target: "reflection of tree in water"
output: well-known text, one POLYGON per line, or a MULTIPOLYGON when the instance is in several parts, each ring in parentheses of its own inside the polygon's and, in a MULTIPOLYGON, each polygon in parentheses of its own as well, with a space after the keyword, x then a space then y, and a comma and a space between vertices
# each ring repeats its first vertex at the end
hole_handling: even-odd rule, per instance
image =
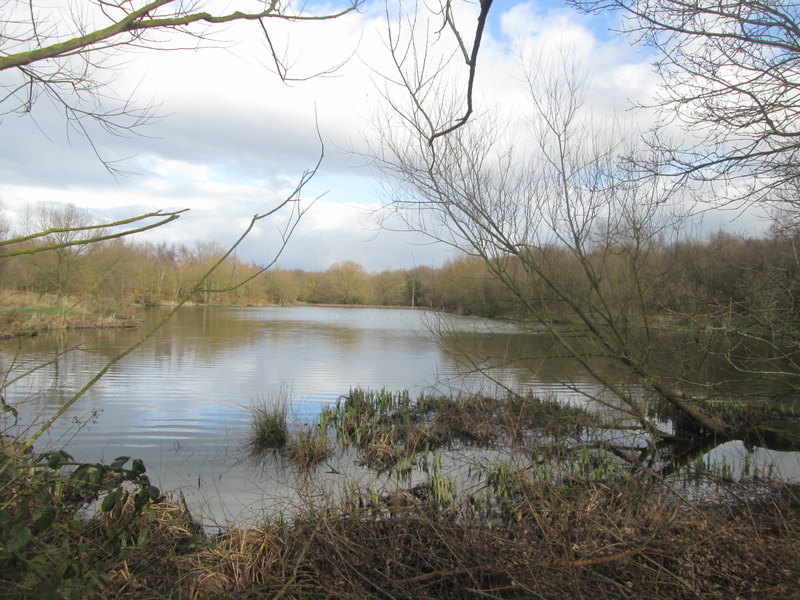
POLYGON ((286 346, 286 342, 296 343, 298 339, 313 336, 315 344, 328 343, 347 348, 356 346, 364 339, 366 332, 360 329, 316 321, 310 323, 301 319, 291 318, 290 309, 278 309, 274 312, 265 313, 256 308, 233 309, 221 307, 189 307, 178 313, 173 323, 168 324, 152 346, 157 356, 169 356, 178 360, 193 358, 212 358, 233 349, 260 344, 270 344, 280 347, 286 346))
MULTIPOLYGON (((639 395, 646 406, 647 416, 669 435, 650 441, 640 436, 635 442, 625 431, 637 423, 625 415, 625 406, 619 405, 615 412, 613 394, 606 395, 597 416, 602 415, 608 430, 599 436, 615 440, 614 429, 620 427, 616 440, 629 439, 618 443, 612 449, 638 464, 644 464, 665 476, 675 473, 721 445, 734 440, 742 441, 748 450, 755 448, 793 452, 800 449, 800 427, 785 418, 767 419, 772 412, 782 414, 792 411, 793 401, 778 404, 763 393, 766 387, 772 392, 782 383, 759 378, 754 378, 733 368, 720 352, 709 352, 693 333, 658 331, 658 351, 651 354, 651 369, 664 377, 671 376, 685 392, 718 404, 725 403, 730 422, 739 422, 742 426, 732 437, 718 437, 703 432, 697 423, 627 379, 629 374, 620 369, 617 363, 593 349, 591 338, 575 336, 576 346, 584 356, 593 358, 596 367, 606 373, 615 373, 619 383, 639 395), (730 395, 721 400, 719 395, 723 390, 730 395)), ((587 400, 603 393, 602 386, 595 381, 575 357, 568 355, 545 333, 489 333, 460 331, 442 324, 438 341, 442 350, 456 361, 464 372, 470 374, 485 374, 506 385, 509 392, 537 391, 537 385, 566 402, 573 402, 576 396, 585 395, 587 400)), ((590 400, 585 406, 592 408, 590 400)))

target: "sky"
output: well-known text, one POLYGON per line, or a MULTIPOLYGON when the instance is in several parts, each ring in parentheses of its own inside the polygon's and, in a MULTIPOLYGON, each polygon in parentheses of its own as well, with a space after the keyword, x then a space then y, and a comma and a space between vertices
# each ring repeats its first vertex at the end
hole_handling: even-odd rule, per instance
MULTIPOLYGON (((196 48, 169 51, 141 50, 120 56, 106 75, 111 79, 104 93, 133 98, 135 108, 153 106, 156 118, 127 136, 113 136, 94 127, 89 140, 70 129, 59 109, 42 96, 28 115, 6 114, 0 124, 0 199, 9 218, 18 220, 26 206, 40 202, 69 203, 84 207, 99 219, 115 219, 157 210, 191 209, 177 221, 138 238, 144 240, 192 245, 200 241, 214 241, 226 246, 238 237, 254 214, 267 211, 291 192, 304 172, 315 165, 324 144, 323 164, 300 196, 310 205, 278 263, 281 267, 323 271, 338 261, 355 260, 372 272, 388 268, 439 267, 454 253, 413 233, 383 229, 378 224, 387 196, 384 184, 369 168, 365 156, 385 108, 383 75, 393 74, 389 60, 385 3, 369 0, 360 11, 331 22, 269 24, 273 42, 292 67, 290 74, 300 79, 338 67, 328 75, 286 84, 276 76, 262 32, 250 22, 230 25, 196 48), (128 173, 115 176, 106 169, 97 154, 128 173)), ((603 113, 638 117, 629 111, 632 100, 645 101, 655 93, 657 82, 647 52, 612 31, 615 15, 585 16, 558 2, 495 0, 480 54, 475 97, 477 112, 499 105, 514 111, 523 100, 519 57, 531 49, 571 48, 590 74, 589 97, 594 108, 603 113)), ((261 264, 268 262, 277 248, 283 215, 259 223, 238 253, 243 259, 261 264)), ((472 37, 478 4, 463 2, 457 5, 456 20, 466 39, 472 37)), ((748 234, 759 225, 741 219, 725 226, 748 234)), ((195 39, 158 40, 159 47, 192 46, 195 39)), ((467 76, 462 64, 449 69, 457 85, 463 85, 467 76)), ((727 216, 708 217, 712 228, 721 227, 727 216)))

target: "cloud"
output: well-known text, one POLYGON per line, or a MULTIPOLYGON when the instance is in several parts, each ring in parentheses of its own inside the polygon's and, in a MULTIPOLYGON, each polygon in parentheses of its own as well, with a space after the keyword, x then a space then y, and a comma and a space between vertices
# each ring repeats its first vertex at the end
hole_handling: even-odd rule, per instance
MULTIPOLYGON (((370 270, 440 264, 452 254, 448 248, 430 245, 418 235, 377 231, 369 215, 381 202, 380 190, 356 153, 363 152, 383 103, 380 74, 390 74, 383 9, 373 6, 335 22, 305 24, 269 23, 272 39, 296 74, 305 75, 349 61, 332 76, 287 85, 278 80, 259 29, 238 23, 217 36, 219 47, 173 52, 139 52, 127 56, 112 85, 122 98, 132 93, 141 103, 156 102, 161 119, 140 130, 141 135, 111 137, 94 128, 92 141, 105 159, 124 159, 121 166, 137 174, 114 180, 103 167, 88 141, 69 130, 59 109, 43 100, 28 117, 6 116, 0 124, 0 198, 12 212, 29 201, 73 202, 99 214, 121 216, 156 209, 191 208, 184 218, 147 238, 190 244, 204 239, 228 243, 237 237, 252 215, 268 209, 291 192, 304 171, 316 165, 323 143, 325 157, 317 175, 302 193, 305 199, 321 198, 298 228, 280 263, 284 266, 323 269, 340 260, 357 260, 370 270)), ((526 93, 521 81, 520 60, 531 50, 552 53, 566 45, 579 55, 592 78, 589 100, 598 112, 622 113, 632 100, 650 97, 656 82, 645 55, 607 32, 608 21, 537 2, 495 4, 479 62, 476 101, 478 111, 525 109, 526 93)), ((274 248, 275 224, 260 224, 243 251, 245 258, 259 261, 274 248)), ((473 31, 476 5, 459 5, 457 16, 467 38, 473 31)), ((456 60, 452 71, 462 84, 467 69, 456 60)))
POLYGON ((534 40, 537 44, 553 48, 566 45, 575 48, 581 55, 589 55, 599 43, 596 33, 590 29, 591 19, 565 7, 551 8, 535 2, 524 2, 513 6, 503 13, 500 18, 501 30, 505 38, 516 40, 534 40))

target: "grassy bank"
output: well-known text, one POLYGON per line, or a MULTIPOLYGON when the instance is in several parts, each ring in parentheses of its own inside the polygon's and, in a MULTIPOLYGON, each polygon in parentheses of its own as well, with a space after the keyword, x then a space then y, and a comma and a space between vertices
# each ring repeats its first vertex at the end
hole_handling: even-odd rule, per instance
POLYGON ((136 327, 141 323, 134 315, 135 308, 115 306, 93 299, 32 294, 21 292, 0 292, 0 340, 33 335, 47 331, 70 329, 136 327))
MULTIPOLYGON (((48 331, 73 329, 112 328, 138 327, 142 320, 136 317, 136 313, 139 308, 135 305, 121 305, 111 299, 85 298, 0 290, 0 340, 35 335, 48 331)), ((322 305, 298 303, 298 305, 317 306, 331 306, 353 308, 411 308, 399 307, 348 305, 322 305)), ((224 304, 224 306, 276 306, 275 304, 246 302, 239 304, 224 304)), ((172 306, 175 302, 165 301, 161 304, 152 305, 172 306)), ((187 306, 197 305, 190 301, 187 306)))

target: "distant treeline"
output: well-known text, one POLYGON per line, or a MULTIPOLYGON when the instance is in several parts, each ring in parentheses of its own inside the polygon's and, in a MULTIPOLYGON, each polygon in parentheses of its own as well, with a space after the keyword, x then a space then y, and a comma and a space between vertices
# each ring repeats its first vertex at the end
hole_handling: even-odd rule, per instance
MULTIPOLYGON (((610 296, 628 297, 633 285, 648 297, 654 312, 690 313, 699 310, 756 306, 781 310, 797 310, 800 297, 800 236, 774 232, 760 238, 744 238, 720 232, 704 240, 674 242, 652 247, 632 264, 624 247, 600 246, 593 250, 602 268, 602 285, 609 286, 610 296)), ((526 281, 524 293, 555 315, 563 299, 537 285, 530 274, 522 274, 518 259, 499 256, 492 261, 496 273, 491 273, 481 258, 465 256, 451 260, 439 268, 391 269, 369 274, 357 261, 338 262, 322 273, 276 267, 231 292, 196 292, 191 301, 201 304, 292 305, 297 303, 426 307, 456 313, 500 317, 518 317, 520 302, 498 276, 526 281)), ((190 247, 119 239, 0 260, 2 289, 92 297, 124 303, 163 304, 175 301, 191 290, 198 279, 224 251, 219 244, 206 242, 190 247)), ((555 246, 535 250, 565 293, 580 296, 588 279, 576 270, 587 268, 570 250, 555 246)), ((205 289, 223 289, 260 269, 232 256, 206 282, 205 289)))

